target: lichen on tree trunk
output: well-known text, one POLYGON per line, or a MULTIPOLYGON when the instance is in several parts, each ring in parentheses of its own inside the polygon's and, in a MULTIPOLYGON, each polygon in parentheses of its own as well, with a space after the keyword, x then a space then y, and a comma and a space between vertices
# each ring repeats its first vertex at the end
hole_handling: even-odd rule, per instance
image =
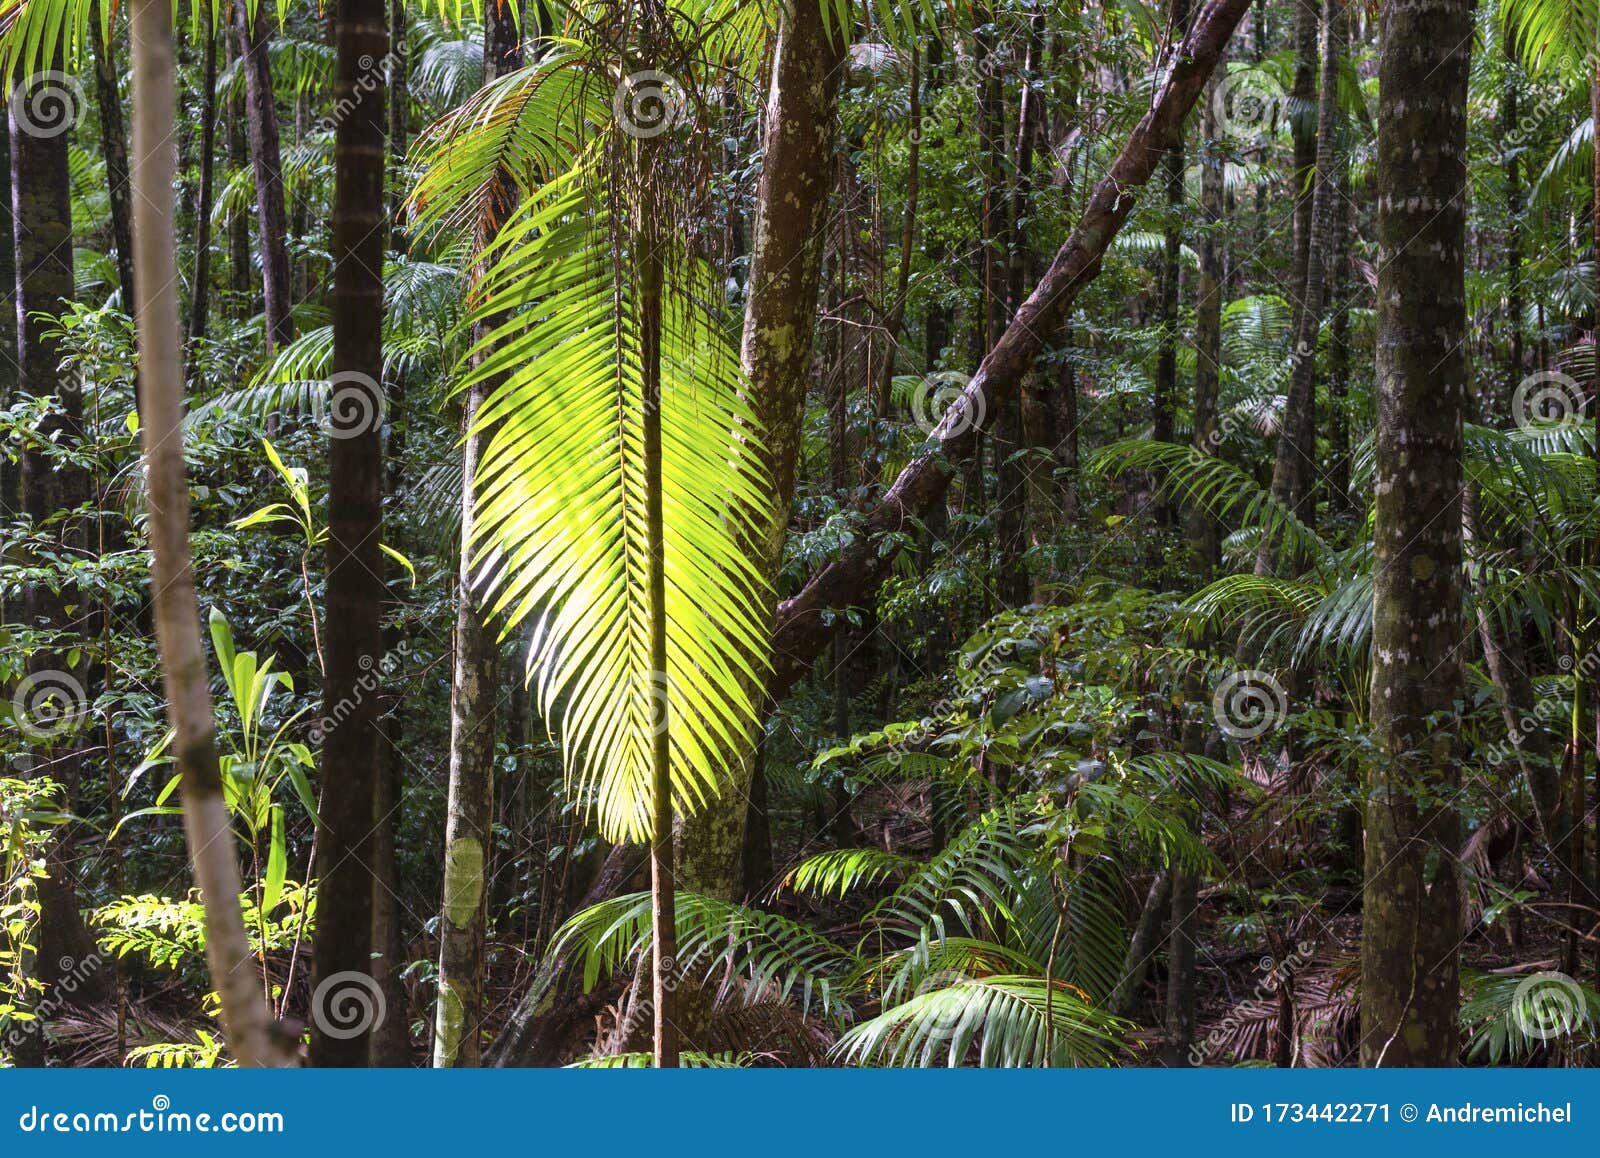
POLYGON ((1454 715, 1462 690, 1462 480, 1463 412, 1467 395, 1465 259, 1467 90, 1473 32, 1471 0, 1391 0, 1383 7, 1379 66, 1377 446, 1371 722, 1377 751, 1368 779, 1362 948, 1361 1058, 1364 1065, 1454 1065, 1458 1059, 1460 879, 1457 859, 1460 825, 1453 806, 1460 779, 1454 715))

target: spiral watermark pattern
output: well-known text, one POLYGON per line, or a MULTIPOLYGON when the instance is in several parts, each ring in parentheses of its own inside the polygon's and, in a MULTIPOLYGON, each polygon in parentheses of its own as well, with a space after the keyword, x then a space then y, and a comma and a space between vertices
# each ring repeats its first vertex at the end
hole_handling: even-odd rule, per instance
POLYGON ((342 971, 331 975, 320 982, 311 997, 311 1021, 322 1034, 329 1038, 344 1040, 356 1037, 382 1024, 386 1014, 386 1004, 383 992, 375 979, 360 971, 342 971))
POLYGON ((635 689, 644 696, 649 728, 652 735, 659 735, 669 727, 675 683, 669 674, 653 670, 635 676, 635 689))
POLYGON ((1586 1017, 1583 989, 1572 977, 1560 972, 1540 972, 1525 977, 1517 986, 1512 996, 1511 1014, 1519 1030, 1529 1039, 1547 1041, 1570 1034, 1586 1017))
POLYGON ((953 438, 981 426, 987 412, 982 394, 968 395, 967 390, 972 378, 957 371, 945 370, 931 373, 920 381, 911 399, 911 411, 914 422, 927 435, 931 436, 938 432, 945 438, 953 438))
POLYGON ((1221 134, 1238 138, 1257 138, 1269 132, 1275 124, 1286 101, 1286 93, 1274 77, 1260 69, 1250 68, 1231 72, 1220 80, 1215 89, 1212 107, 1221 134))
POLYGON ((1288 715, 1288 697, 1285 690, 1271 673, 1251 669, 1231 674, 1220 683, 1213 698, 1213 710, 1216 723, 1222 732, 1237 740, 1254 740, 1273 730, 1288 715))
POLYGON ((687 121, 689 111, 687 97, 681 85, 671 75, 655 70, 644 70, 625 76, 615 89, 612 103, 614 115, 623 131, 634 138, 649 139, 670 131, 687 121))
POLYGON ((31 74, 15 84, 11 92, 10 107, 19 129, 28 135, 43 139, 55 138, 71 130, 83 116, 87 103, 84 87, 73 77, 56 69, 31 74))
POLYGON ((329 378, 330 394, 325 411, 320 416, 319 423, 334 439, 348 439, 380 430, 385 419, 382 386, 369 375, 359 371, 346 370, 333 373, 329 378))
MULTIPOLYGON (((933 1015, 919 1018, 919 1023, 930 1025, 934 1039, 944 1038, 953 1034, 966 1015, 967 1004, 947 996, 939 1003, 933 1015)), ((932 972, 916 986, 913 997, 937 993, 958 987, 972 979, 966 974, 958 970, 945 969, 932 972)))
POLYGON ((82 684, 70 673, 57 670, 46 670, 29 674, 19 682, 12 696, 14 718, 24 733, 35 740, 46 741, 60 736, 75 729, 86 716, 88 708, 87 694, 82 684))
POLYGON ((1517 387, 1512 398, 1513 418, 1517 427, 1521 429, 1562 423, 1575 420, 1582 416, 1587 401, 1583 389, 1574 378, 1558 371, 1540 371, 1526 377, 1517 387))

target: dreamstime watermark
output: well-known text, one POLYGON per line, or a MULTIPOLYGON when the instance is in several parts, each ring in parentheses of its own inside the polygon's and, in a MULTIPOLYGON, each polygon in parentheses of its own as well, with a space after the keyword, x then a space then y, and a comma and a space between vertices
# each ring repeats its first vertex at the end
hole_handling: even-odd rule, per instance
POLYGON ((1275 1012, 1279 991, 1287 984, 1292 984, 1294 976, 1310 962, 1316 951, 1315 943, 1301 940, 1282 962, 1267 955, 1259 960, 1259 968, 1262 975, 1253 988, 1251 995, 1232 1009, 1220 1022, 1213 1026, 1204 1039, 1191 1045, 1188 1059, 1191 1066, 1200 1067, 1220 1053, 1230 1039, 1247 1020, 1258 1020, 1275 1012))
POLYGON ((12 696, 13 717, 23 732, 35 741, 49 741, 76 729, 88 713, 88 697, 82 683, 68 671, 46 670, 29 674, 19 682, 12 696))
POLYGON ((375 662, 370 655, 359 656, 358 665, 361 670, 353 694, 338 701, 329 713, 313 723, 310 729, 310 738, 313 743, 321 743, 329 733, 345 721, 366 699, 368 695, 376 693, 385 677, 390 676, 410 653, 410 644, 401 640, 396 646, 375 662))
POLYGON ((354 1038, 381 1025, 387 1013, 385 997, 377 981, 368 974, 357 971, 341 971, 323 979, 312 993, 310 1017, 312 1023, 325 1037, 341 1040, 354 1038))
POLYGON ((1510 1013, 1521 1033, 1527 1038, 1540 1041, 1548 1041, 1569 1035, 1588 1019, 1583 989, 1573 978, 1562 972, 1548 971, 1529 975, 1520 982, 1513 993, 1510 1013))
POLYGON ((381 385, 369 375, 356 370, 343 370, 332 373, 329 378, 330 395, 325 403, 319 400, 313 407, 313 413, 319 426, 335 439, 347 439, 381 430, 385 417, 384 397, 381 385))
POLYGON ((11 90, 9 106, 18 129, 27 135, 43 139, 50 139, 68 132, 81 120, 87 104, 84 88, 76 78, 55 69, 30 74, 15 84, 11 90))
POLYGON ((686 978, 686 963, 671 956, 664 956, 659 963, 654 963, 650 977, 652 984, 652 993, 631 1004, 626 1016, 619 1022, 612 1040, 626 1044, 648 1024, 653 1025, 656 1006, 653 993, 653 979, 658 969, 662 977, 662 985, 666 992, 675 993, 686 978))
POLYGON ((642 693, 645 703, 648 729, 652 735, 659 736, 669 728, 672 714, 672 705, 676 691, 676 685, 669 673, 652 670, 633 676, 634 691, 642 693))
POLYGON ((986 415, 986 406, 982 394, 967 390, 973 380, 967 375, 953 370, 940 370, 926 375, 918 384, 912 395, 910 408, 914 423, 930 438, 936 434, 945 439, 954 438, 971 430, 981 428, 986 415))
POLYGON ((1523 379, 1513 393, 1512 404, 1512 417, 1517 427, 1522 429, 1568 422, 1581 418, 1588 402, 1584 390, 1570 375, 1557 371, 1539 371, 1523 379))
POLYGON ((357 62, 357 77, 348 93, 338 97, 331 111, 317 124, 322 132, 332 132, 361 105, 364 98, 388 82, 388 78, 394 75, 397 58, 391 53, 378 60, 367 54, 360 56, 357 62))
POLYGON ((6 1036, 6 1047, 13 1050, 31 1035, 36 1033, 62 1009, 85 982, 100 970, 104 963, 98 953, 91 953, 80 961, 66 955, 58 960, 59 976, 44 995, 31 1007, 32 1018, 13 1023, 6 1036))
POLYGON ((613 95, 612 108, 618 124, 627 135, 642 139, 654 138, 685 124, 690 118, 689 100, 681 84, 669 74, 656 70, 643 70, 625 76, 617 85, 613 95))
POLYGON ((1289 705, 1286 691, 1271 673, 1254 669, 1231 673, 1221 681, 1213 698, 1213 711, 1215 722, 1221 731, 1235 740, 1254 740, 1272 731, 1287 717, 1289 705))
POLYGON ((1287 104, 1287 97, 1281 85, 1271 74, 1258 68, 1248 67, 1230 72, 1216 84, 1211 109, 1221 134, 1240 140, 1257 140, 1272 132, 1287 104))
MULTIPOLYGON (((1515 760, 1516 750, 1521 748, 1525 740, 1538 732, 1564 726, 1570 711, 1570 704, 1560 696, 1541 696, 1529 710, 1508 724, 1508 743, 1493 742, 1483 747, 1484 756, 1491 765, 1509 763, 1515 760)), ((1600 673, 1600 648, 1594 648, 1575 661, 1572 655, 1561 655, 1556 664, 1563 673, 1571 673, 1575 670, 1587 681, 1593 681, 1600 673)))

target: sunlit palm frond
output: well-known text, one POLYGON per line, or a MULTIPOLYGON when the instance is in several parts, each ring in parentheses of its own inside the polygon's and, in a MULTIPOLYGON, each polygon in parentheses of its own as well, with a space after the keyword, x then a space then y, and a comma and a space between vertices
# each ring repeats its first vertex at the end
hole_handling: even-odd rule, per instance
MULTIPOLYGON (((677 958, 673 967, 678 975, 717 987, 729 975, 747 982, 746 993, 765 999, 794 999, 804 1011, 814 1009, 825 1015, 843 1015, 848 980, 860 972, 860 961, 846 949, 797 922, 742 905, 682 891, 676 897, 677 958)), ((637 893, 610 899, 572 916, 558 932, 549 949, 552 958, 575 949, 584 974, 585 989, 591 989, 599 979, 625 969, 651 946, 651 894, 637 893)))
POLYGON ((483 304, 469 320, 487 330, 459 366, 460 389, 482 382, 489 390, 476 422, 488 435, 478 474, 478 513, 471 551, 509 628, 530 617, 536 624, 528 661, 542 713, 560 739, 569 776, 594 809, 606 836, 644 838, 650 831, 652 741, 661 726, 669 731, 674 808, 687 815, 720 791, 726 770, 745 753, 756 717, 755 692, 767 648, 763 582, 740 545, 743 511, 760 510, 764 471, 756 454, 757 419, 741 397, 737 355, 705 304, 721 300, 710 272, 682 254, 672 262, 663 307, 661 354, 662 497, 665 525, 667 671, 651 671, 642 415, 642 328, 632 268, 613 254, 605 210, 592 199, 579 170, 530 198, 502 231, 479 289, 483 304))
POLYGON ((1091 1003, 1069 983, 1032 976, 1002 975, 980 978, 958 978, 946 987, 922 992, 848 1031, 836 1047, 836 1055, 847 1062, 881 1066, 956 1067, 974 1063, 980 1067, 1105 1066, 1114 1063, 1126 1023, 1091 1003))

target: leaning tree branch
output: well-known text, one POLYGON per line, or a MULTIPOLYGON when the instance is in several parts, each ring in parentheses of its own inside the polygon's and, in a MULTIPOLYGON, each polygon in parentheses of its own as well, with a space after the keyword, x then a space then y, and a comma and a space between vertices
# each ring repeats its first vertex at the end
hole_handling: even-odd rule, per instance
POLYGON ((867 530, 812 576, 800 591, 779 605, 774 638, 774 668, 770 688, 774 700, 781 697, 806 671, 837 630, 840 618, 832 613, 872 595, 890 569, 899 548, 883 537, 907 529, 941 499, 957 464, 972 453, 989 420, 999 415, 1080 293, 1100 272, 1104 255, 1134 209, 1138 190, 1147 183, 1208 81, 1251 0, 1208 0, 1184 41, 1167 55, 1154 99, 1108 173, 1098 183, 1080 221, 1029 298, 1020 307, 963 392, 930 437, 931 446, 904 468, 867 519, 867 530))

